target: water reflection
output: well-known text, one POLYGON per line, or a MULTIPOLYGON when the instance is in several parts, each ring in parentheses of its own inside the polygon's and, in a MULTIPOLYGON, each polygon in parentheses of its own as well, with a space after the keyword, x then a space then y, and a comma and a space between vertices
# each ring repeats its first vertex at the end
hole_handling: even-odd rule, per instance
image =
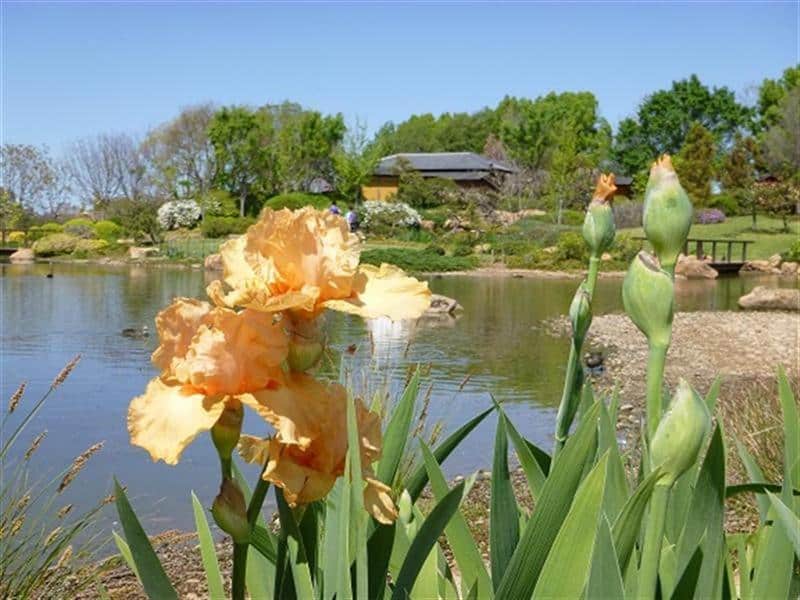
MULTIPOLYGON (((149 523, 159 527, 192 527, 187 490, 194 489, 202 499, 210 500, 216 492, 218 469, 211 444, 202 442, 190 445, 180 465, 173 467, 152 463, 145 452, 129 445, 125 421, 129 399, 142 392, 155 371, 148 361, 157 339, 134 340, 119 335, 123 328, 147 326, 154 331, 154 315, 176 296, 201 297, 213 274, 191 269, 135 266, 54 265, 54 278, 47 279, 48 264, 19 265, 1 264, 0 269, 0 396, 7 399, 22 379, 30 382, 24 402, 31 403, 47 389, 54 376, 74 354, 83 354, 81 363, 20 442, 23 447, 44 428, 50 432, 35 458, 35 467, 51 474, 93 443, 103 439, 107 445, 63 500, 84 505, 109 492, 112 473, 128 485, 149 523)), ((332 314, 327 317, 332 358, 322 367, 327 376, 347 378, 368 399, 378 389, 400 390, 410 364, 431 365, 426 384, 431 384, 430 421, 441 421, 450 430, 490 404, 489 394, 508 404, 508 411, 524 434, 548 447, 568 349, 567 340, 550 337, 541 326, 542 321, 565 313, 577 284, 575 279, 533 279, 446 277, 431 280, 432 290, 455 298, 465 307, 460 319, 424 319, 416 323, 364 322, 348 315, 332 314)), ((679 310, 735 310, 735 299, 765 279, 749 277, 679 283, 676 290, 679 310)), ((450 474, 488 466, 494 422, 486 422, 445 466, 450 474)), ((595 307, 598 313, 619 311, 621 279, 600 279, 595 307)), ((245 421, 245 429, 260 431, 263 427, 252 416, 245 421)), ((14 427, 22 410, 14 414, 7 427, 14 427)))

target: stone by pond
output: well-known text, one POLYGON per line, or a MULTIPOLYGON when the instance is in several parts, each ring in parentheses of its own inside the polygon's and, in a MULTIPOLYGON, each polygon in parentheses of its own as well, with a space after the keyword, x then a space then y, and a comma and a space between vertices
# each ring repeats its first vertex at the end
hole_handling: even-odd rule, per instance
MULTIPOLYGON (((143 264, 119 265, 53 264, 55 278, 46 279, 50 264, 0 264, 3 361, 1 395, 7 399, 22 379, 29 382, 24 403, 34 403, 69 359, 80 352, 84 359, 24 436, 23 445, 45 428, 49 434, 34 459, 43 472, 52 473, 95 442, 105 441, 105 448, 91 460, 78 484, 67 491, 65 500, 85 505, 109 493, 113 474, 137 494, 132 500, 143 508, 142 518, 156 530, 193 527, 188 491, 193 489, 200 498, 214 498, 219 471, 211 443, 194 443, 176 468, 152 463, 145 452, 129 445, 125 419, 129 399, 140 393, 155 372, 148 359, 157 342, 156 336, 140 339, 119 335, 124 328, 148 326, 154 332, 154 315, 175 296, 202 297, 206 286, 218 273, 143 264)), ((448 431, 490 405, 489 393, 506 403, 506 409, 524 435, 549 448, 568 346, 566 337, 552 337, 546 324, 565 313, 579 280, 573 277, 430 276, 432 291, 454 299, 465 308, 458 319, 423 319, 416 323, 363 322, 343 315, 330 315, 331 360, 323 365, 324 375, 338 378, 340 370, 358 392, 368 397, 383 389, 399 392, 410 364, 430 365, 425 387, 432 385, 428 425, 441 422, 448 431)), ((793 286, 796 280, 754 276, 677 282, 677 307, 682 312, 735 310, 738 299, 758 284, 793 286)), ((445 464, 449 476, 488 467, 494 424, 491 418, 445 464)), ((601 278, 594 307, 597 314, 621 319, 620 278, 601 278)), ((741 328, 723 315, 710 339, 741 328)), ((266 434, 266 427, 252 415, 246 415, 245 431, 266 434)), ((14 427, 20 411, 15 412, 7 426, 14 427)), ((637 340, 635 331, 618 334, 637 340)), ((614 362, 605 361, 612 374, 614 362)))

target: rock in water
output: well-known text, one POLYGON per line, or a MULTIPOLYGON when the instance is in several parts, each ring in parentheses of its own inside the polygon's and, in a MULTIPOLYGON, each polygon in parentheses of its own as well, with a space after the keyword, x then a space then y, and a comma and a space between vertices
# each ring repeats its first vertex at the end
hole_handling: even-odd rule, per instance
POLYGON ((456 300, 455 300, 446 296, 432 293, 430 306, 425 314, 429 316, 433 315, 437 316, 442 315, 453 315, 458 310, 464 309, 456 300))
POLYGON ((10 255, 9 260, 13 263, 22 263, 33 262, 35 257, 34 251, 30 248, 20 248, 16 251, 10 255))
POLYGON ((675 275, 684 277, 687 279, 714 279, 718 277, 718 272, 705 261, 699 259, 693 255, 688 256, 680 255, 675 270, 675 275))
POLYGON ((154 254, 158 253, 158 248, 154 247, 134 247, 136 246, 128 248, 128 255, 129 259, 134 260, 141 260, 146 258, 154 254))
POLYGON ((771 310, 800 311, 800 289, 780 288, 769 288, 765 286, 758 286, 749 293, 743 296, 739 299, 738 304, 742 309, 757 310, 771 310))

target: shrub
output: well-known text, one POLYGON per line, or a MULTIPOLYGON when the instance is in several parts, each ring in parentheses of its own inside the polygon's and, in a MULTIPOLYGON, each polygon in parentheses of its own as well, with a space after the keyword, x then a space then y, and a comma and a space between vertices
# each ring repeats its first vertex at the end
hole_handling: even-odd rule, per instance
POLYGON ((451 180, 436 178, 423 178, 417 171, 408 171, 400 175, 397 200, 416 208, 430 208, 458 202, 461 195, 457 184, 451 180))
POLYGON ((94 224, 90 219, 82 218, 75 218, 67 221, 63 227, 63 232, 73 236, 85 239, 89 239, 95 237, 94 224))
POLYGON ((249 226, 256 221, 250 217, 206 217, 201 224, 201 231, 204 237, 209 238, 216 238, 225 237, 229 235, 240 234, 245 232, 249 226))
POLYGON ((303 193, 304 192, 292 192, 275 196, 266 201, 263 208, 269 208, 275 210, 279 210, 285 208, 296 210, 307 206, 311 206, 318 210, 322 210, 326 209, 331 205, 332 199, 324 195, 303 193))
POLYGON ((239 209, 237 200, 231 194, 224 190, 211 190, 200 198, 198 202, 204 217, 213 216, 224 216, 231 217, 239 215, 239 209))
POLYGON ((413 250, 402 248, 381 248, 361 252, 361 263, 377 265, 384 263, 390 263, 410 272, 430 272, 439 271, 443 272, 452 271, 470 270, 476 266, 476 261, 474 257, 450 257, 441 255, 437 251, 428 249, 420 250, 413 250))
POLYGON ((421 218, 418 212, 406 204, 401 202, 368 201, 364 203, 361 223, 365 232, 377 235, 391 235, 396 229, 400 229, 419 226, 421 218))
POLYGON ((743 211, 739 201, 735 194, 721 193, 710 198, 709 207, 721 210, 726 215, 734 215, 741 214, 743 211))
POLYGON ((54 233, 43 237, 35 242, 32 247, 36 255, 45 257, 72 253, 80 238, 64 233, 54 233))
POLYGON ((588 252, 584 241, 582 235, 576 232, 563 232, 559 237, 557 245, 556 258, 566 261, 570 260, 579 261, 584 261, 588 260, 588 252))
POLYGON ((90 255, 102 254, 107 250, 110 245, 108 241, 101 239, 78 239, 72 252, 72 256, 79 258, 84 258, 90 255))
POLYGON ((190 228, 195 226, 202 216, 202 212, 198 203, 193 200, 173 200, 165 203, 158 208, 157 215, 159 225, 164 229, 168 230, 185 227, 190 228))
POLYGON ((64 229, 61 224, 53 222, 49 222, 39 226, 33 226, 29 228, 28 235, 30 240, 35 241, 47 235, 55 233, 62 233, 64 229))
POLYGON ((701 209, 695 212, 695 222, 699 224, 715 224, 725 222, 725 215, 721 210, 714 208, 710 209, 701 209))
POLYGON ((26 236, 24 232, 20 231, 11 231, 6 238, 6 242, 17 245, 21 244, 25 242, 26 236))
POLYGON ((112 243, 114 242, 122 236, 123 230, 121 226, 114 222, 109 220, 104 220, 94 223, 94 232, 96 237, 102 240, 112 243))
POLYGON ((783 260, 795 262, 800 261, 800 240, 796 240, 782 255, 783 260))
POLYGON ((124 199, 112 202, 108 208, 109 218, 121 225, 126 233, 138 240, 148 240, 154 244, 161 243, 163 229, 159 222, 157 211, 158 207, 157 203, 150 199, 144 198, 124 199))
POLYGON ((634 258, 642 248, 642 242, 625 235, 617 235, 611 248, 610 253, 615 260, 621 261, 627 264, 634 258))

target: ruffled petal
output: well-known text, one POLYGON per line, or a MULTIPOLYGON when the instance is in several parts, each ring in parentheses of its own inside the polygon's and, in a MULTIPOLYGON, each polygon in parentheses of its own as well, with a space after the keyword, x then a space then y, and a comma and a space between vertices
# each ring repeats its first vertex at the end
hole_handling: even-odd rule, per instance
POLYGON ((132 444, 139 446, 147 450, 154 461, 162 460, 168 464, 176 464, 182 452, 198 434, 211 429, 225 409, 224 396, 207 396, 186 391, 184 387, 178 384, 170 385, 158 377, 149 382, 144 395, 134 398, 129 406, 127 422, 132 444))
POLYGON ((347 299, 329 300, 323 303, 326 308, 357 315, 363 318, 372 318, 387 317, 393 320, 415 319, 421 316, 430 306, 431 293, 427 284, 407 275, 397 267, 384 263, 379 268, 372 265, 364 264, 360 265, 353 281, 353 295, 347 299))
POLYGON ((244 434, 239 437, 238 449, 240 456, 245 462, 262 466, 266 465, 269 457, 269 439, 244 434))
POLYGON ((190 298, 176 298, 170 306, 158 313, 156 320, 156 326, 159 337, 160 343, 152 356, 152 362, 163 371, 171 369, 174 360, 183 358, 188 350, 191 341, 200 325, 209 321, 212 307, 209 303, 190 298))
POLYGON ((323 471, 305 463, 309 457, 303 455, 302 451, 294 447, 284 445, 272 438, 269 442, 269 460, 263 474, 264 479, 283 489, 284 495, 290 506, 309 503, 325 497, 332 488, 338 475, 323 471))

